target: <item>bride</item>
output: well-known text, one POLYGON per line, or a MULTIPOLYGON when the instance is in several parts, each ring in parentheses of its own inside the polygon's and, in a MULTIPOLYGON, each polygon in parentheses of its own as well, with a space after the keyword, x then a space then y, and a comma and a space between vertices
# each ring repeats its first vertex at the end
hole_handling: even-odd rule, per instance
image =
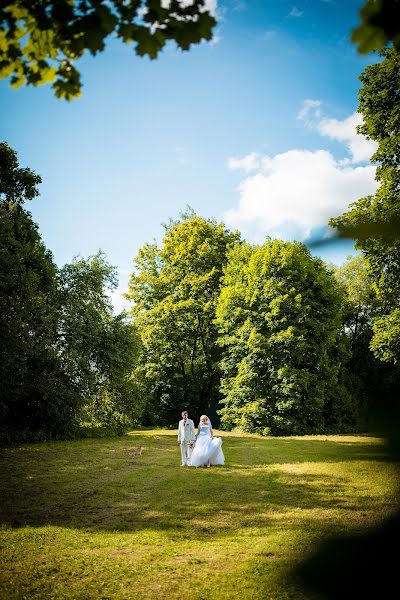
POLYGON ((222 449, 222 439, 214 437, 210 421, 206 415, 201 415, 198 430, 196 442, 191 458, 191 465, 197 467, 203 466, 220 465, 224 465, 224 455, 222 449))

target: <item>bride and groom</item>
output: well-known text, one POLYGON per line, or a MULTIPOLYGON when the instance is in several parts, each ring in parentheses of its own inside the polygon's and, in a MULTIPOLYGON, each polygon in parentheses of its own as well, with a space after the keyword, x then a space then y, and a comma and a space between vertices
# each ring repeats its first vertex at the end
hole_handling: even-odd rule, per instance
POLYGON ((178 434, 178 441, 181 447, 182 466, 191 466, 198 467, 203 466, 220 465, 224 465, 224 455, 222 449, 222 439, 214 437, 210 419, 205 415, 201 415, 199 423, 197 437, 195 434, 194 422, 188 418, 188 411, 182 411, 182 419, 179 423, 178 434))

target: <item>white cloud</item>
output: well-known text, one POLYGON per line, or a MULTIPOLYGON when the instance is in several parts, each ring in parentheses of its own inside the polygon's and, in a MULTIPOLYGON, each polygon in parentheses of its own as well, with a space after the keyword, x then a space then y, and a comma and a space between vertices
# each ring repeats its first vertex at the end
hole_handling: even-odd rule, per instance
POLYGON ((361 114, 356 112, 342 120, 323 117, 321 107, 323 103, 319 100, 306 99, 303 103, 302 107, 297 116, 297 118, 301 120, 309 127, 315 129, 322 135, 327 137, 344 143, 351 156, 350 160, 345 158, 344 162, 356 163, 370 160, 371 155, 376 151, 377 145, 374 141, 366 139, 365 137, 357 133, 356 127, 363 122, 361 114))
POLYGON ((296 17, 300 17, 303 15, 303 11, 299 10, 296 6, 293 6, 289 14, 289 16, 296 17))
POLYGON ((376 142, 367 139, 363 136, 357 133, 356 127, 364 122, 360 113, 354 113, 344 120, 330 119, 322 119, 318 125, 318 129, 321 134, 341 142, 345 143, 351 155, 353 163, 368 161, 377 148, 376 142))
POLYGON ((322 105, 322 101, 310 99, 307 99, 303 101, 302 107, 297 115, 297 119, 304 121, 306 124, 311 126, 316 118, 320 118, 321 112, 319 107, 322 105))
POLYGON ((217 29, 217 32, 214 32, 212 37, 211 39, 208 43, 210 44, 208 45, 214 46, 220 43, 220 42, 222 38, 217 29))
POLYGON ((217 12, 217 0, 205 0, 205 2, 204 2, 206 10, 211 14, 215 16, 217 12))
POLYGON ((251 153, 241 158, 230 158, 228 161, 228 165, 230 169, 235 170, 242 170, 247 173, 258 169, 261 167, 262 159, 262 155, 255 153, 251 153))
POLYGON ((372 166, 355 166, 344 165, 325 150, 312 151, 294 149, 271 157, 258 155, 253 153, 240 159, 231 159, 228 164, 232 168, 242 168, 246 175, 239 186, 240 198, 238 207, 228 211, 224 217, 228 225, 239 228, 251 241, 260 242, 267 234, 287 238, 307 239, 313 229, 326 226, 330 218, 338 215, 347 209, 348 205, 360 197, 374 192, 377 186, 374 176, 376 169, 372 166))
POLYGON ((224 218, 228 225, 238 228, 251 241, 257 243, 262 242, 267 234, 285 239, 306 239, 317 230, 326 227, 330 218, 337 216, 347 210, 349 205, 361 197, 374 193, 378 185, 375 179, 375 167, 367 162, 377 146, 356 132, 356 126, 362 122, 362 116, 357 112, 342 120, 333 119, 322 116, 322 100, 305 99, 297 118, 323 136, 343 143, 350 157, 346 158, 337 158, 328 150, 309 151, 304 149, 293 149, 271 156, 253 152, 241 157, 233 157, 228 160, 228 168, 243 171, 243 178, 238 188, 240 196, 238 206, 226 212, 224 218))

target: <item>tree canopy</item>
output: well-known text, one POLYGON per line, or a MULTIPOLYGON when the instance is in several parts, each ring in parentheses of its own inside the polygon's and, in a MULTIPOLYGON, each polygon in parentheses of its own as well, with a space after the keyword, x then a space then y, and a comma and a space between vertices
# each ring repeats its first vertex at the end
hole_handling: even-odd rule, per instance
POLYGON ((16 152, 5 142, 0 142, 0 201, 11 203, 23 203, 36 197, 39 193, 37 186, 41 183, 41 177, 28 168, 20 168, 16 152))
POLYGON ((362 253, 354 257, 350 257, 343 265, 334 268, 334 276, 344 291, 342 312, 344 337, 347 342, 348 354, 343 358, 340 376, 342 380, 351 393, 352 401, 348 408, 348 413, 354 415, 355 421, 366 428, 373 412, 379 407, 397 397, 400 383, 400 372, 399 365, 381 361, 376 352, 372 353, 370 347, 372 339, 376 340, 373 330, 374 324, 385 314, 386 303, 377 290, 374 278, 368 267, 368 263, 362 253))
POLYGON ((369 271, 364 255, 360 254, 354 257, 349 257, 341 266, 334 268, 334 275, 340 285, 344 288, 345 294, 344 321, 348 333, 354 341, 361 335, 366 328, 371 329, 374 318, 378 315, 381 308, 374 284, 374 279, 369 271))
POLYGON ((303 244, 268 240, 261 247, 253 247, 247 244, 235 247, 229 254, 217 310, 217 322, 221 336, 220 343, 224 350, 222 364, 223 376, 221 390, 223 394, 222 424, 228 428, 239 427, 246 431, 278 434, 298 434, 323 429, 323 412, 333 386, 337 385, 337 366, 336 348, 340 329, 340 297, 331 275, 320 259, 312 258, 303 244))
POLYGON ((166 226, 165 234, 160 247, 154 244, 144 246, 139 252, 135 262, 135 271, 131 276, 128 296, 134 303, 132 310, 134 321, 141 336, 143 347, 143 361, 141 372, 146 381, 154 403, 154 418, 164 423, 173 422, 181 409, 186 408, 198 416, 217 402, 219 395, 219 365, 221 350, 217 343, 218 334, 214 322, 220 282, 228 248, 238 239, 238 235, 230 232, 221 224, 201 218, 190 211, 166 226))
POLYGON ((57 97, 69 100, 80 95, 82 86, 79 72, 74 65, 86 52, 95 55, 105 49, 107 37, 113 36, 127 44, 133 43, 137 55, 155 58, 168 41, 173 40, 181 50, 187 50, 192 45, 211 38, 216 21, 210 10, 207 0, 180 1, 174 0, 3 0, 0 7, 0 77, 9 78, 13 87, 51 83, 57 97))
MULTIPOLYGON (((41 395, 37 386, 41 373, 49 369, 54 360, 52 345, 55 336, 56 322, 54 303, 56 292, 55 277, 56 267, 52 259, 51 253, 47 251, 29 214, 20 205, 1 201, 0 206, 0 379, 1 393, 0 408, 2 421, 12 426, 23 420, 26 427, 30 423, 35 426, 40 418, 37 413, 41 395)), ((52 403, 48 402, 45 410, 51 414, 52 420, 56 421, 52 403)))
MULTIPOLYGON (((400 377, 396 365, 382 363, 372 356, 369 346, 386 360, 396 360, 399 335, 395 265, 381 263, 382 254, 360 256, 333 270, 317 258, 313 258, 303 244, 268 239, 262 246, 252 246, 240 240, 240 235, 211 219, 203 219, 190 209, 166 225, 161 244, 147 244, 139 250, 127 295, 134 303, 130 314, 114 315, 109 294, 116 284, 116 272, 100 251, 87 259, 79 257, 58 269, 23 203, 37 195, 40 176, 19 166, 15 152, 3 143, 0 185, 0 414, 6 429, 0 428, 0 440, 72 435, 83 422, 120 432, 132 424, 172 424, 184 407, 195 417, 210 411, 214 426, 220 413, 223 427, 280 435, 353 430, 359 426, 362 412, 383 393, 392 398, 400 377), (383 276, 374 269, 383 264, 383 276)), ((380 175, 384 181, 387 172, 382 168, 380 175)))
POLYGON ((16 153, 5 144, 0 144, 0 366, 0 409, 2 423, 13 429, 25 430, 32 429, 39 430, 44 422, 55 431, 68 420, 73 401, 64 375, 60 367, 54 345, 57 326, 56 299, 57 295, 56 268, 52 256, 43 243, 29 212, 22 207, 23 200, 35 197, 38 192, 36 186, 41 179, 31 171, 19 167, 16 153))
MULTIPOLYGON (((79 96, 82 90, 80 74, 75 64, 86 52, 95 55, 104 50, 108 39, 113 37, 127 44, 133 44, 137 55, 155 59, 168 41, 174 41, 181 50, 188 50, 192 44, 211 39, 216 22, 212 2, 206 0, 3 0, 0 7, 0 78, 9 78, 12 86, 51 84, 57 97, 69 100, 79 96)), ((360 22, 353 30, 351 38, 361 54, 383 49, 391 43, 395 49, 400 50, 400 0, 367 0, 360 10, 360 22)))
POLYGON ((391 43, 400 52, 400 0, 367 0, 360 10, 360 22, 357 27, 353 29, 351 39, 357 46, 360 53, 365 54, 379 50, 391 43))
POLYGON ((362 198, 350 206, 350 210, 331 222, 338 230, 356 238, 356 245, 363 253, 367 260, 369 271, 373 275, 378 292, 385 301, 386 311, 374 325, 377 338, 371 342, 371 348, 383 360, 395 361, 399 359, 399 340, 395 341, 399 331, 400 283, 400 242, 398 226, 400 222, 400 54, 393 48, 381 51, 383 61, 367 67, 360 78, 363 84, 359 94, 359 111, 363 116, 363 123, 358 130, 368 138, 377 141, 378 147, 371 160, 377 164, 376 178, 380 183, 377 192, 373 195, 362 198))
POLYGON ((135 387, 130 378, 136 358, 137 339, 133 325, 123 314, 115 316, 107 291, 116 285, 115 269, 107 263, 102 252, 86 260, 79 258, 59 269, 44 244, 30 214, 22 203, 37 196, 40 177, 30 170, 19 166, 16 153, 5 144, 0 144, 1 169, 0 174, 0 414, 2 425, 0 429, 0 441, 25 438, 69 435, 81 421, 84 409, 85 419, 120 431, 121 423, 134 416, 136 399, 135 387))
POLYGON ((135 364, 138 347, 135 328, 124 314, 114 315, 109 293, 117 284, 116 269, 108 264, 103 253, 99 251, 96 255, 88 258, 77 257, 69 264, 64 265, 58 272, 58 310, 56 347, 64 370, 75 389, 77 397, 87 419, 118 428, 124 420, 123 415, 131 417, 135 414, 135 390, 129 378, 135 364))

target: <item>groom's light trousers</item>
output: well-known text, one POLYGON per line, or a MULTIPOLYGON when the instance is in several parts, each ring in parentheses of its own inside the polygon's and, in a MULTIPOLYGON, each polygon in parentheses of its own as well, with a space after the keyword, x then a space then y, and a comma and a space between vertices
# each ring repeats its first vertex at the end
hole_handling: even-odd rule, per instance
POLYGON ((183 441, 180 443, 181 449, 182 464, 190 464, 190 462, 192 450, 190 447, 190 442, 188 441, 183 441))

